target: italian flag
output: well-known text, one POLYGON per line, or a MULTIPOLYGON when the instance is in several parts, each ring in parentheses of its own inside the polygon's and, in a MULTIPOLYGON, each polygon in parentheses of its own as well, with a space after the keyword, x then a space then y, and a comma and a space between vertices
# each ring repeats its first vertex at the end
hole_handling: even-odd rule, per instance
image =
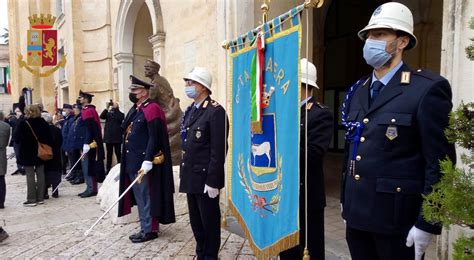
POLYGON ((11 89, 10 74, 10 68, 11 67, 7 66, 6 71, 6 88, 7 94, 11 94, 11 89))
POLYGON ((263 85, 264 51, 265 46, 264 39, 264 34, 261 30, 257 35, 252 44, 253 46, 256 42, 256 51, 251 64, 251 129, 252 133, 262 133, 262 105, 263 85))

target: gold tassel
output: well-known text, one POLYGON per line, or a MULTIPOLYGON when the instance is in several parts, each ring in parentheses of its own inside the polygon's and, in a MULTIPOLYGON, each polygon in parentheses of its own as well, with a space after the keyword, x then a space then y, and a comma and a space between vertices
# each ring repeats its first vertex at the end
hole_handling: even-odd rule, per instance
POLYGON ((309 250, 306 248, 304 250, 303 260, 310 260, 309 250))
POLYGON ((227 219, 225 215, 221 218, 221 227, 225 228, 226 226, 227 228, 227 219))

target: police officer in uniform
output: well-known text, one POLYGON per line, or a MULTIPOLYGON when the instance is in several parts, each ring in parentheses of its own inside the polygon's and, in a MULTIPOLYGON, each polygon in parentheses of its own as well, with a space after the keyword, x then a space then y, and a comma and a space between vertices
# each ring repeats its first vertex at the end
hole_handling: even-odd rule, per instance
POLYGON ((81 162, 82 169, 86 186, 86 190, 78 195, 82 198, 85 198, 97 195, 97 182, 102 182, 105 177, 104 165, 103 162, 105 155, 103 147, 101 126, 98 114, 94 105, 90 104, 94 95, 90 93, 80 90, 79 97, 78 99, 82 106, 81 119, 85 127, 82 150, 82 154, 85 154, 81 162))
POLYGON ((127 192, 123 199, 119 201, 119 217, 129 214, 133 205, 137 205, 140 222, 140 231, 128 237, 134 243, 142 243, 158 237, 159 223, 164 224, 175 223, 175 217, 173 197, 174 189, 171 156, 165 117, 164 113, 158 104, 149 99, 149 91, 152 85, 130 75, 131 82, 129 99, 134 104, 123 123, 125 129, 121 165, 119 190, 121 195, 137 177, 140 171, 144 174, 140 182, 135 183, 132 187, 132 192, 127 192))
POLYGON ((224 187, 224 166, 227 146, 226 113, 223 107, 209 97, 211 93, 212 76, 206 68, 196 67, 185 78, 185 94, 194 101, 186 110, 181 127, 182 145, 182 161, 180 169, 180 192, 187 193, 187 198, 190 221, 196 242, 196 253, 198 259, 217 259, 220 246, 220 223, 219 190, 224 187))
POLYGON ((448 125, 448 115, 452 108, 450 83, 444 78, 427 70, 411 70, 402 60, 402 55, 405 51, 415 47, 417 39, 413 34, 413 18, 410 10, 400 3, 390 2, 378 7, 374 12, 367 26, 358 33, 359 37, 365 41, 363 55, 367 63, 374 68, 373 73, 363 78, 351 87, 344 101, 342 120, 346 128, 346 152, 341 199, 343 210, 342 215, 346 222, 346 236, 352 259, 421 259, 432 238, 441 232, 441 226, 425 220, 422 213, 423 194, 429 194, 441 176, 439 161, 449 156, 453 161, 455 157, 454 145, 448 143, 443 131, 448 125))
POLYGON ((305 217, 308 213, 308 248, 311 258, 316 259, 325 259, 324 234, 324 208, 326 205, 326 200, 323 169, 323 158, 329 146, 333 134, 334 120, 331 112, 327 107, 320 104, 311 94, 314 88, 320 89, 316 84, 317 78, 316 66, 305 58, 300 61, 301 67, 301 100, 300 123, 300 194, 299 205, 300 241, 300 245, 287 250, 280 253, 280 259, 301 259, 303 256, 303 251, 306 245, 305 241, 306 223, 305 217), (306 213, 305 206, 305 163, 306 135, 307 139, 307 174, 308 184, 306 186, 312 190, 308 192, 308 208, 306 213), (307 136, 304 128, 307 120, 307 136))

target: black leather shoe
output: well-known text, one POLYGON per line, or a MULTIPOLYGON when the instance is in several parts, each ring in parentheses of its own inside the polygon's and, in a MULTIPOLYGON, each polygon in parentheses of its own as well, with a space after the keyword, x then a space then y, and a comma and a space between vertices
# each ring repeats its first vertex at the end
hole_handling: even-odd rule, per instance
POLYGON ((151 240, 156 239, 158 236, 159 235, 155 232, 151 232, 136 238, 130 240, 134 243, 142 243, 151 240))
POLYGON ((76 195, 79 196, 80 196, 80 197, 87 193, 87 191, 83 191, 85 192, 82 192, 76 195))
POLYGON ((95 196, 97 195, 97 192, 91 192, 89 193, 85 193, 79 196, 82 198, 85 198, 95 196))
POLYGON ((131 235, 129 237, 130 240, 136 239, 142 236, 142 235, 141 231, 138 231, 138 232, 131 235))

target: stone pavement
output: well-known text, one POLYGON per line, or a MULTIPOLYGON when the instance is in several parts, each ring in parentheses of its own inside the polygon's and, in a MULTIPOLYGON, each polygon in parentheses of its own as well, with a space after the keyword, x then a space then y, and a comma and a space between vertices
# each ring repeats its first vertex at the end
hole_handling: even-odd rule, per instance
MULTIPOLYGON (((11 236, 0 244, 0 259, 7 259, 15 258, 22 259, 35 258, 48 259, 52 258, 61 259, 68 259, 72 258, 81 259, 119 259, 130 258, 141 259, 145 258, 162 259, 195 259, 194 250, 195 244, 185 207, 185 196, 176 193, 177 222, 170 225, 162 225, 159 238, 155 240, 140 244, 133 244, 129 241, 128 236, 139 229, 139 224, 116 225, 112 224, 108 216, 98 224, 87 238, 82 235, 95 221, 103 213, 94 197, 82 199, 75 195, 83 191, 84 185, 71 185, 67 182, 60 189, 60 197, 47 199, 44 205, 39 205, 35 207, 24 207, 22 204, 26 197, 26 183, 25 176, 17 175, 11 176, 15 166, 14 160, 9 160, 8 171, 6 178, 7 186, 7 197, 4 209, 0 209, 0 224, 11 236)), ((344 236, 344 225, 340 219, 338 199, 329 197, 326 212, 326 259, 334 260, 339 259, 350 259, 344 236)), ((219 255, 221 259, 255 259, 246 239, 223 229, 221 235, 222 242, 219 255)), ((425 259, 435 259, 429 257, 425 259)))

